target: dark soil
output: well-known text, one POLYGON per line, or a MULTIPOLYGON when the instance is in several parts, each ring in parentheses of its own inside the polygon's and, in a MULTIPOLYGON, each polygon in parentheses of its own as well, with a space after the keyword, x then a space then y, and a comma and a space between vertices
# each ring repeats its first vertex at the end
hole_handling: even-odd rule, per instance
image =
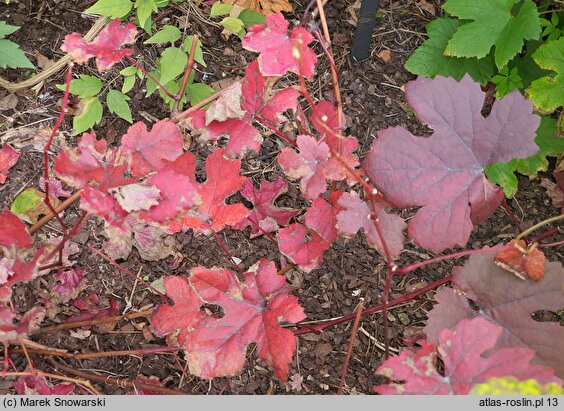
MULTIPOLYGON (((340 84, 347 122, 346 132, 360 139, 360 156, 368 150, 377 132, 387 127, 403 126, 418 134, 426 134, 429 130, 417 122, 407 105, 401 87, 415 77, 402 68, 410 53, 425 39, 424 26, 435 17, 420 1, 382 0, 380 17, 372 37, 371 58, 355 63, 349 55, 355 28, 348 22, 351 0, 327 2, 326 14, 333 41, 333 49, 340 72, 340 84), (378 55, 387 49, 392 53, 388 62, 378 55)), ((289 374, 290 381, 304 380, 292 387, 277 380, 250 348, 245 370, 239 376, 209 381, 183 375, 184 360, 170 355, 120 356, 84 360, 58 359, 75 369, 133 380, 139 375, 156 376, 169 387, 197 394, 237 394, 336 393, 349 341, 352 322, 326 329, 322 334, 305 334, 298 339, 298 349, 289 374)), ((294 269, 286 274, 311 322, 351 314, 362 296, 366 306, 377 304, 385 282, 385 263, 376 251, 368 246, 362 234, 351 240, 338 239, 325 254, 321 266, 308 274, 294 269)), ((23 27, 9 38, 18 43, 35 64, 34 52, 54 60, 64 55, 58 49, 65 34, 75 31, 86 33, 94 21, 79 13, 93 1, 62 1, 38 2, 21 0, 0 5, 0 20, 23 27)), ((219 29, 203 21, 192 6, 172 6, 157 17, 158 24, 175 24, 201 36, 209 65, 198 70, 197 78, 208 83, 243 75, 245 67, 256 55, 242 50, 239 39, 222 40, 219 29)), ((58 348, 77 353, 123 350, 165 345, 165 340, 150 336, 145 318, 119 322, 112 327, 92 327, 89 334, 64 331, 32 336, 33 341, 53 349, 58 348)), ((118 301, 118 313, 122 313, 136 281, 90 251, 87 245, 99 248, 104 242, 101 222, 93 219, 85 224, 76 239, 82 251, 72 259, 87 272, 87 284, 81 296, 96 292, 118 301)), ((152 282, 164 275, 185 275, 190 268, 200 265, 229 267, 229 261, 213 237, 197 236, 188 233, 177 235, 183 258, 180 263, 167 260, 157 263, 141 260, 135 250, 122 265, 152 282)), ((53 85, 65 82, 60 73, 47 80, 37 95, 31 90, 19 93, 17 107, 1 111, 0 143, 13 142, 24 137, 6 131, 51 125, 58 114, 61 94, 53 85)), ((373 385, 382 381, 373 373, 385 357, 382 313, 362 318, 347 373, 345 393, 369 394, 373 385)), ((404 350, 407 341, 421 334, 435 292, 430 292, 424 298, 390 310, 388 314, 388 339, 392 353, 404 350)), ((4 185, 0 186, 0 207, 9 208, 15 196, 24 188, 36 186, 43 169, 40 148, 30 143, 21 143, 23 154, 4 185)), ((558 213, 536 181, 520 178, 519 194, 509 204, 525 228, 558 213)), ((220 234, 232 254, 242 260, 241 267, 248 268, 261 258, 271 259, 281 267, 286 264, 274 244, 264 237, 249 241, 247 232, 226 230, 220 234)), ((476 228, 469 243, 471 249, 495 245, 513 236, 515 231, 508 215, 501 208, 490 219, 476 228)), ((419 270, 393 282, 391 297, 411 291, 450 274, 454 263, 446 263, 419 270)), ((159 97, 146 98, 137 85, 130 104, 135 121, 167 117, 159 97)), ((16 289, 14 303, 21 312, 31 307, 56 281, 48 275, 16 289)), ((129 125, 106 111, 102 123, 95 128, 97 135, 115 144, 129 125)), ((322 57, 317 76, 310 83, 315 98, 331 98, 332 89, 328 63, 322 57)), ((273 178, 281 173, 267 160, 254 160, 255 155, 247 158, 243 167, 249 177, 273 178)), ((160 299, 137 283, 132 302, 132 312, 160 304, 160 299)), ((134 50, 144 64, 150 65, 158 54, 158 49, 143 45, 140 38, 134 50)), ((400 264, 410 263, 433 255, 410 245, 400 258, 400 264)), ((76 309, 65 306, 43 325, 53 324, 77 313, 76 309)), ((72 124, 65 119, 61 140, 54 143, 54 153, 65 143, 73 144, 74 138, 66 135, 72 124)), ((105 394, 122 394, 130 391, 113 385, 97 383, 95 387, 105 394)), ((280 144, 274 140, 266 140, 259 155, 264 156, 279 150, 280 144)), ((12 81, 22 80, 29 72, 6 69, 1 75, 12 81)), ((52 365, 40 356, 33 356, 34 365, 43 371, 54 372, 52 365)), ((292 188, 282 201, 289 206, 300 201, 297 188, 292 188)), ((39 234, 47 237, 58 236, 57 222, 52 221, 39 234)), ((79 218, 76 205, 65 212, 65 222, 71 224, 79 218)), ((549 249, 549 260, 564 260, 561 250, 549 249)), ((299 18, 305 6, 304 0, 295 0, 295 17, 299 18)), ((26 363, 23 356, 14 354, 16 365, 23 369, 26 363)), ((102 74, 108 80, 115 77, 120 68, 102 74)), ((197 152, 208 150, 194 141, 191 148, 197 152)), ((88 73, 93 68, 79 68, 78 73, 88 73)), ((0 100, 7 94, 0 88, 0 100)), ((438 14, 441 10, 435 5, 433 11, 438 14)), ((10 390, 0 387, 0 394, 10 390)))

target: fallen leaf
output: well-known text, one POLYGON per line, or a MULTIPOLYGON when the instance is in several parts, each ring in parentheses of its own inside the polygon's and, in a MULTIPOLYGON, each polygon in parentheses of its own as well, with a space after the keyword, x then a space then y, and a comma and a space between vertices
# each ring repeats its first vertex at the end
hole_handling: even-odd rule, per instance
POLYGON ((271 13, 290 12, 293 10, 292 6, 288 0, 222 0, 223 3, 228 4, 234 4, 239 6, 243 8, 243 9, 248 8, 254 10, 263 15, 266 16, 271 13))
POLYGON ((515 248, 510 250, 498 253, 495 258, 495 264, 508 271, 514 274, 518 277, 523 280, 527 277, 535 281, 538 281, 542 279, 544 275, 544 267, 546 259, 544 253, 537 248, 528 248, 524 240, 520 240, 518 241, 512 240, 511 243, 515 244, 515 248))
POLYGON ((391 58, 391 51, 389 50, 383 50, 379 52, 378 55, 385 63, 389 63, 391 58))

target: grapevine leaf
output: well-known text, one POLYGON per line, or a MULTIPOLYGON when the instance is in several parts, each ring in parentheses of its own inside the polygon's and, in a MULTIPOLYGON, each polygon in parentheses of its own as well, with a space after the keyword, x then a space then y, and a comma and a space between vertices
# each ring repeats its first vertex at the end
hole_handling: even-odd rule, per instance
POLYGON ((19 378, 18 380, 14 382, 14 388, 19 395, 59 395, 57 396, 66 395, 74 394, 75 384, 61 383, 54 386, 49 385, 43 377, 32 375, 28 375, 19 378))
POLYGON ((167 121, 159 121, 153 125, 151 132, 147 131, 146 125, 142 122, 138 122, 134 124, 129 128, 127 133, 122 138, 122 154, 129 156, 130 168, 132 174, 140 179, 151 172, 162 169, 165 165, 164 160, 174 161, 183 151, 183 138, 178 128, 174 123, 167 121))
POLYGON ((398 382, 376 386, 374 390, 381 394, 411 394, 426 395, 467 394, 476 383, 484 382, 493 377, 513 376, 519 379, 533 378, 542 383, 561 383, 561 380, 553 375, 554 369, 545 366, 530 364, 535 351, 525 348, 503 348, 484 358, 483 354, 493 347, 502 336, 502 328, 482 318, 476 318, 471 320, 463 319, 457 325, 455 330, 444 329, 439 336, 437 352, 416 353, 405 350, 398 356, 386 360, 376 372, 398 382), (438 352, 444 364, 444 376, 434 367, 438 352))
POLYGON ((524 40, 534 40, 539 38, 541 32, 539 16, 536 6, 532 0, 524 0, 517 12, 514 9, 519 0, 476 0, 470 4, 464 0, 448 0, 442 7, 450 14, 468 22, 460 26, 449 40, 444 54, 459 57, 485 57, 495 44, 494 56, 497 67, 502 68, 511 59, 522 50, 524 40))
POLYGON ((295 27, 289 37, 288 32, 288 23, 282 14, 274 13, 266 16, 266 25, 258 24, 251 27, 245 36, 242 43, 245 49, 260 53, 258 60, 260 71, 264 76, 283 75, 288 71, 308 77, 313 76, 317 57, 315 52, 306 46, 315 39, 307 30, 301 27, 295 27), (299 60, 295 57, 299 55, 299 60))
MULTIPOLYGON (((337 223, 336 228, 341 235, 352 236, 362 227, 369 244, 378 250, 380 254, 384 254, 383 245, 377 230, 371 217, 371 212, 369 207, 364 200, 362 200, 356 192, 343 193, 338 203, 342 210, 337 214, 337 223)), ((404 241, 404 231, 406 227, 406 223, 399 215, 386 213, 385 208, 390 206, 384 201, 379 201, 374 204, 375 211, 377 212, 378 221, 392 257, 397 257, 403 249, 404 241)))
POLYGON ((343 192, 339 191, 334 191, 330 196, 331 203, 328 202, 321 196, 314 200, 304 215, 305 225, 309 228, 317 232, 324 240, 330 244, 337 238, 337 231, 336 227, 338 214, 341 209, 338 203, 343 192))
POLYGON ((12 148, 9 144, 5 144, 0 151, 0 184, 5 183, 8 175, 9 170, 16 164, 20 156, 20 153, 12 148))
POLYGON ((176 221, 171 222, 168 226, 170 233, 178 232, 190 227, 198 233, 208 234, 212 231, 221 231, 226 225, 233 226, 246 218, 249 214, 249 210, 242 204, 225 204, 226 198, 236 193, 243 185, 246 178, 239 175, 241 161, 237 159, 228 159, 224 157, 224 149, 216 149, 206 160, 206 182, 198 185, 198 191, 201 203, 195 210, 191 210, 183 215, 176 221))
POLYGON ((285 381, 289 365, 296 350, 296 339, 291 330, 281 327, 280 321, 295 323, 305 319, 305 314, 296 297, 289 295, 285 276, 279 275, 273 262, 262 259, 244 274, 244 282, 240 282, 235 273, 226 269, 210 269, 198 267, 191 270, 190 282, 198 295, 207 303, 222 306, 224 317, 198 325, 193 333, 193 344, 188 349, 188 359, 190 370, 193 374, 206 378, 235 375, 241 371, 244 365, 247 346, 252 342, 256 343, 259 357, 269 365, 280 380, 285 381))
POLYGON ((426 28, 428 39, 412 53, 405 64, 405 68, 413 74, 429 77, 434 77, 438 75, 446 77, 452 77, 459 81, 467 73, 477 82, 484 84, 491 79, 495 69, 493 54, 489 53, 484 58, 470 58, 449 56, 444 54, 445 49, 449 40, 459 27, 461 23, 457 20, 448 18, 437 18, 427 25, 426 28))
POLYGON ((463 296, 448 287, 436 294, 440 301, 428 315, 429 319, 425 330, 429 340, 434 343, 439 339, 439 330, 449 327, 462 318, 480 317, 494 322, 502 327, 503 333, 495 345, 496 349, 503 347, 525 347, 536 351, 535 362, 547 365, 556 369, 556 374, 560 376, 564 375, 564 359, 561 354, 562 342, 564 338, 564 328, 557 323, 535 321, 531 316, 536 311, 542 310, 557 311, 564 308, 564 272, 561 263, 546 262, 544 279, 538 281, 522 280, 494 264, 494 256, 490 254, 473 255, 464 266, 456 269, 454 275, 454 282, 464 294, 463 296), (468 298, 477 305, 478 310, 474 310, 469 306, 468 298))
POLYGON ((421 247, 438 252, 456 245, 465 245, 474 225, 488 218, 501 201, 503 194, 499 188, 491 184, 484 176, 484 166, 496 162, 528 157, 539 151, 533 139, 541 118, 532 114, 532 105, 515 90, 494 104, 490 115, 485 119, 481 114, 484 95, 479 85, 466 76, 459 82, 438 76, 434 79, 421 78, 406 85, 406 97, 419 119, 435 130, 430 138, 417 137, 400 127, 390 128, 380 132, 363 164, 363 168, 374 184, 384 192, 388 201, 397 207, 423 206, 408 223, 408 235, 421 247))
POLYGON ((102 191, 106 191, 110 188, 132 183, 134 180, 124 175, 128 165, 116 163, 117 156, 117 150, 111 150, 107 151, 107 144, 105 140, 96 140, 95 133, 86 133, 79 139, 77 148, 64 148, 54 160, 54 170, 61 180, 74 187, 81 188, 89 185, 97 188, 102 191))
MULTIPOLYGON (((92 42, 86 42, 79 33, 73 33, 66 36, 61 49, 69 54, 72 60, 78 63, 85 63, 92 57, 96 57, 96 65, 99 70, 106 70, 122 59, 132 54, 132 50, 120 48, 125 44, 130 44, 134 42, 137 32, 133 23, 128 23, 121 27, 120 20, 116 18, 104 28, 92 42)), ((118 2, 124 3, 120 0, 118 2)))
POLYGON ((180 345, 191 346, 191 339, 190 335, 200 322, 205 323, 208 317, 200 308, 204 303, 188 282, 188 278, 184 277, 167 276, 163 278, 163 287, 166 294, 174 303, 174 306, 164 305, 160 305, 153 314, 150 320, 152 328, 156 335, 162 337, 176 331, 175 336, 180 345))
POLYGON ((0 310, 0 342, 4 345, 14 342, 18 342, 23 337, 27 337, 30 331, 36 328, 39 323, 44 319, 44 309, 39 307, 35 307, 25 313, 18 323, 14 323, 17 319, 17 314, 9 307, 2 307, 0 310))
POLYGON ((110 89, 106 97, 106 102, 109 110, 123 119, 132 124, 132 116, 131 111, 127 102, 131 99, 121 92, 113 89, 110 89))
POLYGON ((528 96, 536 108, 545 112, 550 112, 563 105, 564 105, 564 36, 557 40, 550 41, 540 46, 533 55, 533 58, 541 68, 549 70, 554 70, 555 74, 550 74, 533 81, 527 91, 528 96))
POLYGON ((14 247, 17 248, 25 248, 30 247, 33 243, 32 239, 28 232, 27 232, 25 224, 14 214, 7 210, 2 210, 0 213, 0 246, 10 248, 14 247))
POLYGON ((171 25, 164 25, 162 29, 157 32, 148 39, 142 43, 145 44, 161 44, 169 42, 172 43, 176 42, 177 40, 181 38, 181 34, 180 30, 176 27, 171 25))
POLYGON ((252 203, 254 207, 247 219, 241 221, 233 226, 234 229, 241 230, 245 229, 249 224, 252 227, 250 237, 254 238, 263 234, 277 231, 280 226, 286 226, 291 218, 298 214, 300 210, 276 207, 274 203, 277 197, 285 193, 288 189, 288 185, 281 177, 272 182, 263 181, 258 189, 254 187, 252 180, 246 180, 240 192, 243 197, 252 203))
POLYGON ((202 140, 215 140, 223 135, 229 135, 229 140, 226 147, 227 154, 231 156, 239 156, 250 150, 258 152, 262 141, 261 133, 252 125, 253 119, 265 120, 275 125, 280 123, 286 119, 281 113, 287 110, 295 110, 299 93, 291 88, 277 92, 270 100, 266 99, 267 90, 266 79, 260 72, 258 68, 258 64, 255 60, 247 68, 244 82, 241 87, 242 101, 239 108, 231 108, 228 114, 225 107, 230 104, 237 104, 238 86, 232 86, 234 90, 226 91, 227 95, 221 100, 208 108, 209 113, 203 110, 196 111, 190 118, 192 127, 200 132, 202 140), (218 118, 226 118, 226 121, 217 121, 218 118), (239 118, 241 112, 245 114, 239 118))
POLYGON ((111 18, 120 18, 126 16, 131 10, 134 4, 129 0, 99 0, 93 5, 84 11, 86 13, 97 14, 110 17, 111 18))
POLYGON ((289 227, 280 229, 277 234, 278 245, 281 253, 288 257, 304 271, 309 272, 318 267, 323 257, 323 252, 331 245, 321 237, 318 233, 314 231, 309 234, 305 226, 298 223, 293 223, 289 227))

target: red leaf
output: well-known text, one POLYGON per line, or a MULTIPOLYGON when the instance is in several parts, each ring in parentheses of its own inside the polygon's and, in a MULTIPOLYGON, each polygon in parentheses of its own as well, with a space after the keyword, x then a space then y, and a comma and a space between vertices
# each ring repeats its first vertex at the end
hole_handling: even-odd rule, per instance
POLYGON ((226 225, 233 226, 249 216, 249 210, 242 204, 225 204, 226 198, 236 193, 242 186, 246 178, 239 175, 241 161, 237 159, 228 159, 224 157, 224 149, 218 149, 206 158, 206 170, 207 178, 205 183, 199 185, 198 192, 200 196, 201 204, 194 210, 188 212, 176 221, 171 222, 168 226, 171 233, 178 232, 190 227, 198 233, 208 234, 212 231, 221 231, 226 225))
POLYGON ((9 169, 15 165, 21 154, 8 145, 6 143, 0 151, 0 184, 5 183, 8 175, 9 169))
POLYGON ((323 257, 323 252, 331 245, 321 237, 317 232, 307 233, 306 227, 299 223, 295 223, 286 228, 278 230, 277 238, 280 252, 289 258, 295 263, 301 267, 304 271, 308 272, 318 267, 323 257))
POLYGON ((313 51, 307 47, 315 38, 305 29, 301 27, 295 27, 289 37, 288 32, 288 23, 282 14, 278 13, 266 15, 266 25, 258 24, 251 27, 244 38, 242 43, 244 48, 260 53, 258 60, 261 73, 267 76, 282 75, 290 71, 308 77, 313 76, 317 57, 313 51))
POLYGON ((191 343, 189 339, 190 335, 200 322, 204 321, 209 317, 200 308, 203 304, 202 300, 190 285, 187 278, 181 277, 168 276, 163 278, 163 287, 167 296, 171 298, 175 306, 160 305, 151 317, 151 325, 153 330, 156 335, 162 337, 175 331, 178 330, 177 340, 180 345, 190 347, 191 343))
POLYGON ((153 125, 152 130, 148 132, 146 126, 143 122, 137 122, 131 126, 121 140, 121 148, 124 155, 129 156, 131 174, 132 173, 135 177, 142 178, 151 172, 161 170, 165 165, 164 160, 173 161, 183 153, 183 137, 176 125, 168 121, 159 121, 153 125))
POLYGON ((535 351, 524 348, 506 348, 498 350, 486 358, 482 355, 495 345, 502 333, 501 327, 483 319, 478 318, 471 320, 461 320, 454 331, 446 329, 441 332, 438 348, 438 352, 444 364, 444 375, 440 374, 435 367, 437 353, 433 352, 422 355, 404 350, 399 356, 388 359, 375 371, 395 381, 404 381, 404 383, 391 383, 374 387, 374 391, 383 394, 405 394, 426 395, 467 394, 476 383, 484 382, 493 377, 504 377, 509 375, 524 380, 533 378, 542 384, 554 382, 563 383, 560 379, 553 375, 554 370, 548 367, 529 364, 535 351))
POLYGON ((104 218, 107 223, 111 225, 125 230, 124 223, 128 214, 112 196, 103 192, 90 187, 85 187, 81 194, 81 208, 89 212, 104 218))
POLYGON ((193 333, 193 344, 188 350, 188 361, 191 372, 203 378, 210 378, 235 375, 243 369, 248 344, 255 342, 258 349, 259 357, 272 367, 277 377, 282 380, 286 379, 288 368, 296 349, 296 340, 293 332, 280 326, 280 321, 298 322, 304 319, 305 315, 295 296, 289 295, 285 276, 277 274, 274 263, 262 259, 244 275, 245 280, 242 284, 234 273, 225 269, 209 269, 198 267, 191 270, 190 281, 194 289, 206 303, 221 306, 225 315, 220 319, 206 322, 205 327, 200 324, 193 333))
POLYGON ((234 225, 233 228, 239 230, 243 230, 250 224, 252 228, 250 238, 254 238, 261 235, 265 232, 267 233, 277 231, 280 226, 286 226, 291 218, 298 214, 299 210, 287 208, 281 208, 274 205, 276 198, 286 192, 288 188, 287 184, 281 177, 272 182, 263 181, 258 189, 254 187, 252 180, 246 180, 240 192, 243 197, 253 203, 254 207, 248 218, 234 225))
POLYGON ((39 323, 44 319, 44 312, 43 308, 35 307, 28 311, 24 315, 18 323, 14 323, 17 318, 17 314, 10 309, 12 308, 4 307, 0 309, 0 342, 5 346, 12 342, 18 342, 20 337, 27 337, 32 330, 36 328, 39 323))
POLYGON ((25 248, 30 247, 33 243, 32 239, 28 232, 24 223, 14 214, 8 210, 2 210, 0 213, 0 246, 11 248, 13 247, 18 248, 25 248))
POLYGON ((282 149, 278 157, 278 162, 288 176, 295 179, 301 178, 300 187, 302 192, 308 200, 314 199, 326 191, 327 185, 324 174, 323 165, 327 164, 330 157, 329 147, 323 142, 319 142, 310 136, 304 135, 297 135, 297 142, 300 152, 296 153, 293 149, 287 147, 282 149))
MULTIPOLYGON (((370 209, 366 202, 361 199, 355 191, 348 193, 344 193, 337 204, 343 209, 337 214, 337 223, 336 228, 341 235, 351 236, 355 235, 360 228, 363 228, 369 244, 378 250, 380 254, 384 254, 383 247, 380 237, 372 219, 370 209)), ((406 223, 399 215, 393 214, 388 214, 384 209, 390 205, 384 201, 375 203, 375 209, 377 213, 379 224, 392 257, 397 257, 403 249, 404 241, 404 231, 406 227, 406 223)))
POLYGON ((375 185, 381 189, 392 204, 399 207, 423 206, 408 223, 408 234, 421 247, 437 252, 456 245, 465 246, 474 225, 489 217, 503 198, 502 190, 488 181, 484 174, 484 166, 495 162, 527 157, 539 151, 534 142, 535 132, 541 118, 532 114, 532 104, 515 91, 493 105, 490 115, 486 119, 480 114, 485 97, 479 86, 466 75, 459 83, 452 79, 438 76, 434 79, 421 78, 406 85, 406 97, 419 119, 435 130, 430 138, 418 138, 399 126, 380 132, 363 164, 363 168, 375 185))
POLYGON ((215 140, 223 135, 229 135, 229 140, 226 146, 226 152, 231 157, 243 155, 248 150, 258 152, 262 141, 261 134, 252 124, 256 116, 260 120, 264 119, 276 125, 286 120, 282 113, 287 110, 296 110, 297 104, 298 92, 291 88, 277 92, 271 99, 267 100, 266 78, 258 71, 258 62, 254 61, 247 66, 244 82, 241 87, 242 97, 242 103, 237 103, 244 114, 221 121, 213 120, 217 118, 224 118, 226 110, 223 106, 228 103, 222 101, 222 105, 210 106, 207 111, 201 110, 196 111, 190 118, 191 126, 201 133, 201 138, 205 140, 215 140))
POLYGON ((535 363, 540 363, 555 368, 557 376, 564 377, 564 360, 561 343, 564 339, 564 328, 557 323, 535 321, 532 317, 533 313, 540 310, 557 311, 563 308, 564 294, 564 269, 560 263, 546 263, 544 277, 541 281, 522 280, 495 265, 493 254, 472 255, 464 267, 455 268, 454 281, 460 290, 446 288, 436 295, 438 303, 428 314, 429 319, 425 328, 428 340, 435 343, 438 339, 440 330, 446 327, 452 327, 459 319, 478 317, 494 322, 503 328, 503 335, 497 342, 495 349, 506 347, 530 348, 536 352, 535 363), (468 299, 472 300, 479 310, 471 309, 468 299))
POLYGON ((105 27, 92 42, 86 42, 79 33, 74 33, 67 35, 61 48, 64 52, 68 52, 72 60, 78 63, 85 63, 92 57, 96 57, 96 62, 98 70, 104 70, 108 69, 123 58, 131 55, 133 50, 120 48, 125 44, 130 44, 134 42, 137 32, 134 23, 128 23, 123 26, 120 25, 120 19, 116 18, 105 27))
POLYGON ((106 191, 110 188, 125 185, 134 182, 135 180, 124 176, 128 165, 118 163, 119 156, 116 149, 107 150, 107 144, 105 140, 96 140, 95 133, 86 133, 80 138, 76 149, 68 148, 62 149, 59 154, 54 160, 54 170, 62 180, 68 184, 77 188, 88 186, 96 187, 99 191, 106 191))
POLYGON ((73 322, 100 319, 109 317, 113 317, 117 315, 117 300, 104 295, 100 298, 97 294, 91 294, 84 298, 74 300, 73 305, 83 312, 68 318, 65 322, 73 322))
POLYGON ((337 238, 337 231, 336 227, 337 221, 337 215, 341 209, 338 205, 339 199, 343 193, 342 191, 336 191, 332 193, 330 198, 331 204, 326 201, 323 197, 319 197, 313 201, 311 205, 307 210, 304 217, 306 226, 311 229, 315 230, 324 240, 330 244, 337 238))
POLYGON ((43 377, 28 375, 20 378, 14 382, 14 388, 19 395, 69 395, 74 393, 75 385, 73 384, 61 383, 54 386, 49 385, 43 377))
POLYGON ((52 275, 60 282, 52 287, 52 291, 58 294, 61 302, 65 303, 73 299, 77 298, 81 290, 79 286, 81 281, 84 277, 84 270, 77 268, 72 268, 68 269, 61 269, 52 275))
POLYGON ((544 275, 544 267, 546 258, 542 251, 537 248, 533 248, 527 249, 527 246, 524 240, 520 240, 516 242, 512 239, 511 243, 516 243, 516 247, 510 250, 498 253, 495 258, 495 264, 512 273, 523 280, 527 277, 535 281, 542 279, 544 275))

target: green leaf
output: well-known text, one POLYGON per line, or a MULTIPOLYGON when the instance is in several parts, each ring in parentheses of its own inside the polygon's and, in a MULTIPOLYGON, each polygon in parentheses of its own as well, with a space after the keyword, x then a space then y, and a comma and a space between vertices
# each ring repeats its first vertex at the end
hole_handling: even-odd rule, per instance
POLYGON ((137 70, 138 69, 134 66, 130 66, 125 68, 120 71, 120 74, 124 76, 133 76, 136 74, 137 70))
POLYGON ((129 92, 134 87, 136 80, 135 76, 126 76, 128 77, 124 77, 124 79, 121 91, 124 94, 129 92))
POLYGON ((532 82, 527 91, 527 95, 535 107, 544 112, 550 112, 554 110, 558 107, 564 105, 564 36, 557 40, 550 41, 539 47, 533 55, 533 58, 542 69, 553 70, 556 74, 543 77, 532 82))
POLYGON ((148 20, 150 19, 152 12, 156 12, 158 9, 156 4, 154 0, 135 0, 135 6, 137 18, 139 22, 139 26, 144 27, 148 20))
POLYGON ((488 179, 493 183, 501 186, 504 191, 506 197, 511 198, 516 194, 518 186, 518 181, 516 176, 514 173, 514 168, 508 163, 498 162, 493 164, 489 164, 485 166, 485 173, 488 179))
POLYGON ((186 53, 179 48, 175 47, 169 47, 163 51, 159 60, 160 76, 159 82, 164 86, 165 84, 174 79, 184 71, 188 58, 186 53))
POLYGON ((242 31, 240 30, 244 30, 244 23, 239 19, 235 17, 228 16, 223 19, 220 23, 222 25, 230 32, 237 35, 242 31))
POLYGON ((246 29, 247 29, 257 24, 266 24, 266 20, 264 16, 257 12, 251 9, 246 8, 239 14, 238 18, 243 22, 246 29))
POLYGON ((210 17, 215 17, 228 14, 232 9, 234 5, 224 4, 219 1, 216 1, 212 6, 210 13, 210 17))
MULTIPOLYGON (((164 294, 167 292, 164 290, 163 281, 163 277, 161 277, 156 280, 152 282, 151 283, 150 285, 156 290, 164 294)), ((156 294, 154 290, 150 288, 148 290, 153 293, 156 294)))
MULTIPOLYGON (((88 75, 80 75, 79 79, 75 79, 71 81, 69 88, 69 93, 76 95, 81 99, 97 95, 101 91, 103 84, 101 80, 96 77, 88 75)), ((55 86, 59 89, 63 91, 65 90, 65 84, 55 86)))
POLYGON ((100 122, 102 118, 103 109, 100 100, 96 97, 89 97, 85 99, 82 99, 80 103, 81 109, 81 113, 73 118, 73 128, 72 137, 92 128, 96 124, 100 122))
POLYGON ((8 40, 4 39, 0 39, 0 68, 34 68, 34 66, 17 44, 8 40))
MULTIPOLYGON (((145 84, 146 90, 146 97, 148 97, 158 88, 157 84, 150 78, 148 76, 145 84)), ((155 80, 160 81, 159 76, 160 78, 160 74, 158 70, 152 70, 154 71, 149 71, 149 73, 155 80)))
POLYGON ((546 156, 555 156, 564 153, 564 138, 556 136, 556 120, 546 116, 542 116, 540 124, 536 132, 535 142, 539 147, 539 151, 534 155, 524 159, 516 159, 506 163, 497 163, 486 166, 485 171, 486 175, 490 181, 499 185, 503 188, 506 196, 510 198, 514 196, 517 190, 517 179, 514 172, 518 172, 529 176, 529 178, 535 178, 539 172, 547 171, 549 163, 546 156))
POLYGON ((506 65, 500 72, 501 73, 492 77, 492 81, 496 86, 496 98, 500 99, 515 89, 523 89, 523 83, 521 78, 518 72, 518 68, 514 67, 510 72, 506 65))
MULTIPOLYGON (((207 67, 203 57, 203 52, 201 46, 201 39, 196 46, 196 49, 194 58, 196 62, 200 64, 204 67, 207 67)), ((194 37, 193 35, 188 35, 185 39, 183 43, 183 47, 186 52, 189 53, 191 49, 194 37)))
POLYGON ((438 75, 455 78, 458 82, 467 73, 476 81, 483 84, 489 81, 494 72, 494 64, 492 52, 482 59, 472 58, 463 58, 447 56, 443 53, 450 38, 456 31, 460 24, 458 20, 447 18, 438 18, 427 25, 426 29, 429 39, 414 51, 405 64, 405 68, 413 74, 429 77, 433 77, 438 75))
POLYGON ((89 8, 85 10, 85 13, 102 15, 107 16, 111 18, 120 18, 124 17, 129 14, 134 4, 129 0, 98 0, 94 5, 89 8))
POLYGON ((537 49, 543 42, 533 40, 528 42, 526 47, 527 51, 524 56, 517 56, 507 64, 510 69, 517 68, 518 72, 523 84, 522 89, 528 88, 532 81, 533 81, 551 73, 550 71, 544 70, 537 65, 532 56, 537 49))
POLYGON ((177 27, 170 25, 165 25, 162 29, 146 40, 143 44, 161 44, 169 42, 173 43, 178 40, 181 36, 181 32, 177 27))
POLYGON ((4 21, 0 21, 0 39, 16 31, 21 27, 18 26, 14 26, 6 24, 4 21))
POLYGON ((503 0, 448 0, 442 7, 450 14, 468 22, 460 26, 449 41, 445 50, 445 54, 458 57, 485 57, 495 44, 494 61, 498 67, 502 67, 522 49, 524 40, 538 39, 541 33, 540 21, 536 5, 530 0, 503 0), (513 14, 515 5, 521 6, 516 15, 513 14))
POLYGON ((44 197, 41 192, 34 188, 27 188, 16 196, 12 204, 10 209, 13 213, 18 215, 22 215, 31 210, 32 210, 42 203, 44 197))
POLYGON ((216 93, 216 90, 209 86, 205 84, 201 83, 195 83, 186 85, 186 91, 188 94, 189 101, 191 106, 197 104, 207 98, 216 93))
POLYGON ((110 89, 106 97, 106 101, 108 109, 113 113, 130 123, 132 123, 132 115, 129 106, 127 102, 131 99, 121 92, 113 89, 110 89))

